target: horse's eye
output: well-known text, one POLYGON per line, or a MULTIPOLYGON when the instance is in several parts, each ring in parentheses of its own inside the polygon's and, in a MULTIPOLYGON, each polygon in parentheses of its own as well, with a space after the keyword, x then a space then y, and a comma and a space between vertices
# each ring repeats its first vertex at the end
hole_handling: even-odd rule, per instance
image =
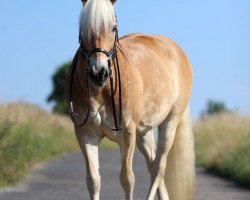
POLYGON ((112 29, 112 32, 114 32, 118 31, 118 26, 116 25, 114 25, 112 29))

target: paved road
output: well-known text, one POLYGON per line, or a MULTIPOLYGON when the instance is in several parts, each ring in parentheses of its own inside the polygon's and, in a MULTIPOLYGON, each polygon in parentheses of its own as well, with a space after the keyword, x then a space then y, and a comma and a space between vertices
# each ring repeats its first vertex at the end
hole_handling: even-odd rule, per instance
MULTIPOLYGON (((84 181, 84 162, 80 153, 74 153, 72 154, 65 155, 56 160, 40 166, 37 166, 31 175, 22 183, 15 188, 0 190, 0 200, 81 200, 89 199, 85 182, 84 181)), ((237 187, 234 183, 223 180, 205 173, 202 169, 197 169, 197 200, 250 200, 250 191, 237 187)), ((123 193, 119 183, 118 177, 120 165, 120 158, 118 150, 106 150, 100 153, 100 157, 102 181, 101 200, 119 200, 123 199, 123 193)), ((146 165, 142 156, 137 152, 135 156, 134 169, 136 177, 135 200, 141 200, 145 199, 149 181, 149 176, 146 169, 146 165)))

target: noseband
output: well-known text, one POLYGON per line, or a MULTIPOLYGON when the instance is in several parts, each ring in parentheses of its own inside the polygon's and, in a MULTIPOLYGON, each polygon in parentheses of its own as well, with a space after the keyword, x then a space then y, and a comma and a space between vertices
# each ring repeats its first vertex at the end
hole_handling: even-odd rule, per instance
POLYGON ((120 72, 120 68, 117 55, 116 47, 118 42, 119 42, 118 37, 118 30, 117 26, 114 27, 115 33, 115 39, 113 47, 110 51, 108 51, 102 48, 95 48, 89 51, 84 47, 82 41, 80 33, 79 34, 79 40, 80 46, 77 51, 72 62, 71 66, 72 72, 71 70, 71 75, 69 89, 69 113, 74 124, 79 127, 85 125, 88 120, 90 112, 90 99, 89 76, 89 70, 90 60, 91 56, 95 53, 104 53, 107 57, 108 58, 107 63, 108 61, 109 74, 111 93, 111 98, 113 114, 114 119, 115 129, 110 129, 116 131, 124 130, 121 128, 122 114, 122 98, 120 72), (78 62, 78 58, 80 54, 87 62, 87 65, 85 65, 85 73, 86 71, 85 79, 88 92, 88 109, 87 114, 84 120, 82 121, 79 120, 79 116, 78 114, 74 112, 73 99, 73 85, 75 70, 78 62), (118 123, 116 111, 115 100, 115 94, 116 90, 114 90, 114 86, 112 74, 112 63, 114 63, 117 68, 117 70, 115 70, 116 74, 115 74, 118 80, 119 94, 119 125, 118 123))
POLYGON ((104 53, 108 58, 109 59, 113 59, 115 57, 116 51, 116 42, 113 47, 109 52, 102 48, 95 48, 90 51, 89 51, 83 47, 82 42, 79 44, 81 44, 80 49, 82 54, 87 60, 88 61, 89 61, 91 56, 95 53, 104 53))

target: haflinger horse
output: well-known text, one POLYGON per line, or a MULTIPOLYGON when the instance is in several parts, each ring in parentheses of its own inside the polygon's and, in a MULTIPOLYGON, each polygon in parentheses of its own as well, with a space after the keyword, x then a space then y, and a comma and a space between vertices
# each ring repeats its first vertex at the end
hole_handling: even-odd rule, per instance
POLYGON ((151 183, 147 196, 147 200, 153 200, 156 194, 160 200, 192 200, 194 196, 194 181, 195 177, 194 166, 193 136, 191 130, 189 111, 189 102, 192 84, 192 71, 190 62, 178 45, 166 37, 158 35, 131 34, 118 39, 117 19, 114 10, 115 0, 88 0, 83 2, 83 9, 80 16, 80 46, 74 58, 66 83, 67 99, 70 109, 70 114, 75 126, 75 132, 86 163, 86 180, 91 200, 99 200, 101 183, 100 179, 98 151, 101 140, 105 137, 119 144, 121 153, 121 169, 119 177, 121 185, 124 191, 126 200, 133 200, 133 194, 135 179, 132 167, 133 156, 136 145, 145 158, 151 178, 151 183), (158 126, 158 143, 155 145, 153 129, 158 126))

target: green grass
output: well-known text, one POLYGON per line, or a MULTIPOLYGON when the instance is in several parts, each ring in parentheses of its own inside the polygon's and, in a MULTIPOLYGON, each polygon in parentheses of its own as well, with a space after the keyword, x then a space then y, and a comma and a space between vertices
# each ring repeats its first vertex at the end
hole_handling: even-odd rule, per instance
POLYGON ((194 124, 194 130, 195 138, 196 154, 197 164, 204 167, 208 170, 216 173, 217 174, 235 181, 244 186, 250 187, 250 117, 244 117, 234 114, 221 114, 202 119, 194 124))
POLYGON ((119 147, 117 143, 113 142, 106 138, 105 138, 101 141, 100 148, 101 149, 117 149, 119 147))

